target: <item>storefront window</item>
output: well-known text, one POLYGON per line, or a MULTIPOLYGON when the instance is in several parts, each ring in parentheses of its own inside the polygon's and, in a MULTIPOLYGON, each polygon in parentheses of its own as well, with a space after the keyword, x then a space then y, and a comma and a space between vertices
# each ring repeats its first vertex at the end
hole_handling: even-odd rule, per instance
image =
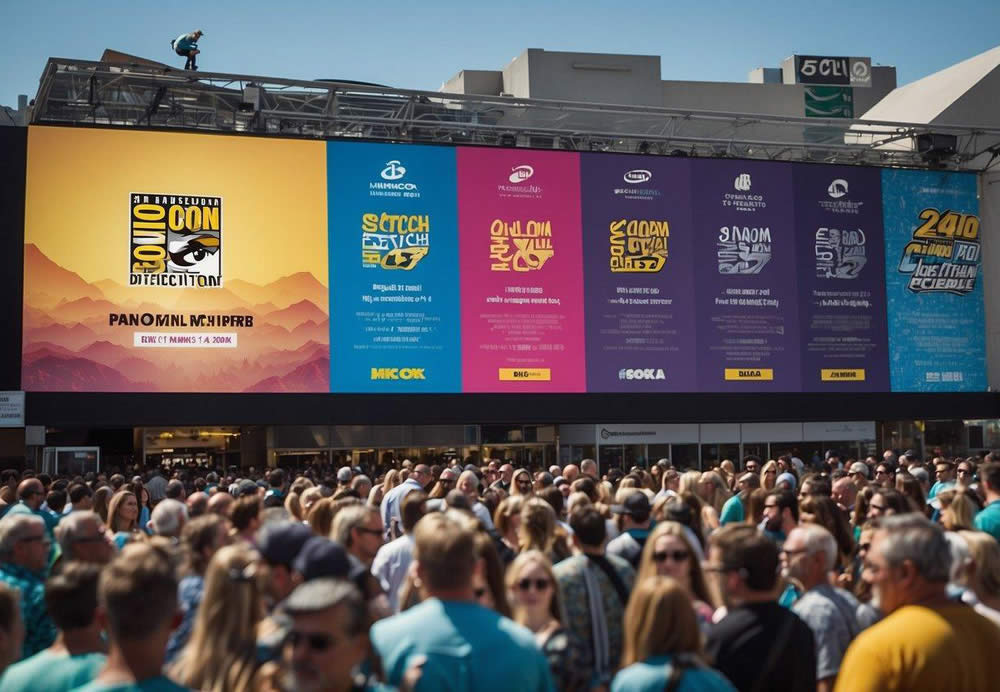
POLYGON ((699 468, 699 445, 695 443, 689 444, 674 444, 670 445, 671 451, 671 460, 673 467, 679 470, 699 468))

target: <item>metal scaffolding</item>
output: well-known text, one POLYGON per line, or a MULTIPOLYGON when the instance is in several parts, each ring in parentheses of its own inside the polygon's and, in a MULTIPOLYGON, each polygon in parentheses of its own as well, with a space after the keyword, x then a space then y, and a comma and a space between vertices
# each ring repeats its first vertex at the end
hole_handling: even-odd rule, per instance
POLYGON ((348 137, 382 141, 480 145, 710 157, 937 168, 982 171, 1000 161, 1000 128, 975 128, 857 120, 808 118, 515 98, 508 96, 476 96, 408 90, 348 82, 290 80, 270 77, 187 71, 163 66, 50 58, 45 68, 30 117, 30 123, 118 126, 321 138, 348 137), (954 151, 919 151, 918 138, 931 134, 954 139, 954 151))

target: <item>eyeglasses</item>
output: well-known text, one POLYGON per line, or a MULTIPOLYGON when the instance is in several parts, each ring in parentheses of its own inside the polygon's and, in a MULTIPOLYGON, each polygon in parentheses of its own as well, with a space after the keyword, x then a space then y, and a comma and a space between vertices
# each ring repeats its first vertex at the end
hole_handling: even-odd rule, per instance
POLYGON ((518 590, 523 591, 528 591, 533 584, 537 591, 545 591, 551 586, 551 582, 547 579, 541 578, 535 579, 525 578, 518 581, 515 585, 518 590))
POLYGON ((323 633, 306 633, 295 631, 290 631, 287 636, 288 643, 294 648, 298 647, 300 643, 306 642, 309 648, 316 652, 322 652, 331 648, 334 644, 334 640, 331 635, 323 633))
POLYGON ((689 559, 690 553, 684 550, 675 550, 673 551, 658 551, 653 553, 652 557, 655 562, 660 563, 670 560, 679 563, 689 559))
POLYGON ((788 550, 784 549, 780 551, 780 553, 789 557, 800 554, 807 553, 809 549, 803 548, 804 549, 792 550, 788 550))

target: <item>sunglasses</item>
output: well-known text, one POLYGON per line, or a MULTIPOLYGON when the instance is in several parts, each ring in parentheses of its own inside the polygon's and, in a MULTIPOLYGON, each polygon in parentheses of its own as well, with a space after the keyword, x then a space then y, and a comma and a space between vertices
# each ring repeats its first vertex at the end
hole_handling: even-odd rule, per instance
POLYGON ((333 636, 323 633, 306 633, 295 631, 289 631, 287 638, 287 642, 294 648, 298 647, 300 643, 305 642, 312 651, 321 652, 325 651, 332 647, 334 643, 333 636))
POLYGON ((690 557, 690 552, 683 550, 677 550, 673 551, 658 551, 653 553, 653 558, 655 562, 660 563, 667 561, 669 559, 674 562, 680 563, 686 560, 690 557))
POLYGON ((533 584, 537 591, 545 591, 551 586, 551 582, 547 579, 540 578, 536 579, 525 578, 518 581, 515 585, 518 590, 523 591, 528 591, 533 584))

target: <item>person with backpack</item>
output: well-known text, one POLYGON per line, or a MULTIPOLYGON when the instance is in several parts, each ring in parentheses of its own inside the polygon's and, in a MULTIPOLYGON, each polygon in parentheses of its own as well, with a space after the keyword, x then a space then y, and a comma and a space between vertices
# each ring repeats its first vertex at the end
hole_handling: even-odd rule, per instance
POLYGON ((198 69, 196 63, 196 57, 200 52, 197 43, 200 38, 205 34, 201 29, 192 32, 182 34, 171 42, 171 48, 179 55, 187 58, 184 69, 196 71, 198 69))

